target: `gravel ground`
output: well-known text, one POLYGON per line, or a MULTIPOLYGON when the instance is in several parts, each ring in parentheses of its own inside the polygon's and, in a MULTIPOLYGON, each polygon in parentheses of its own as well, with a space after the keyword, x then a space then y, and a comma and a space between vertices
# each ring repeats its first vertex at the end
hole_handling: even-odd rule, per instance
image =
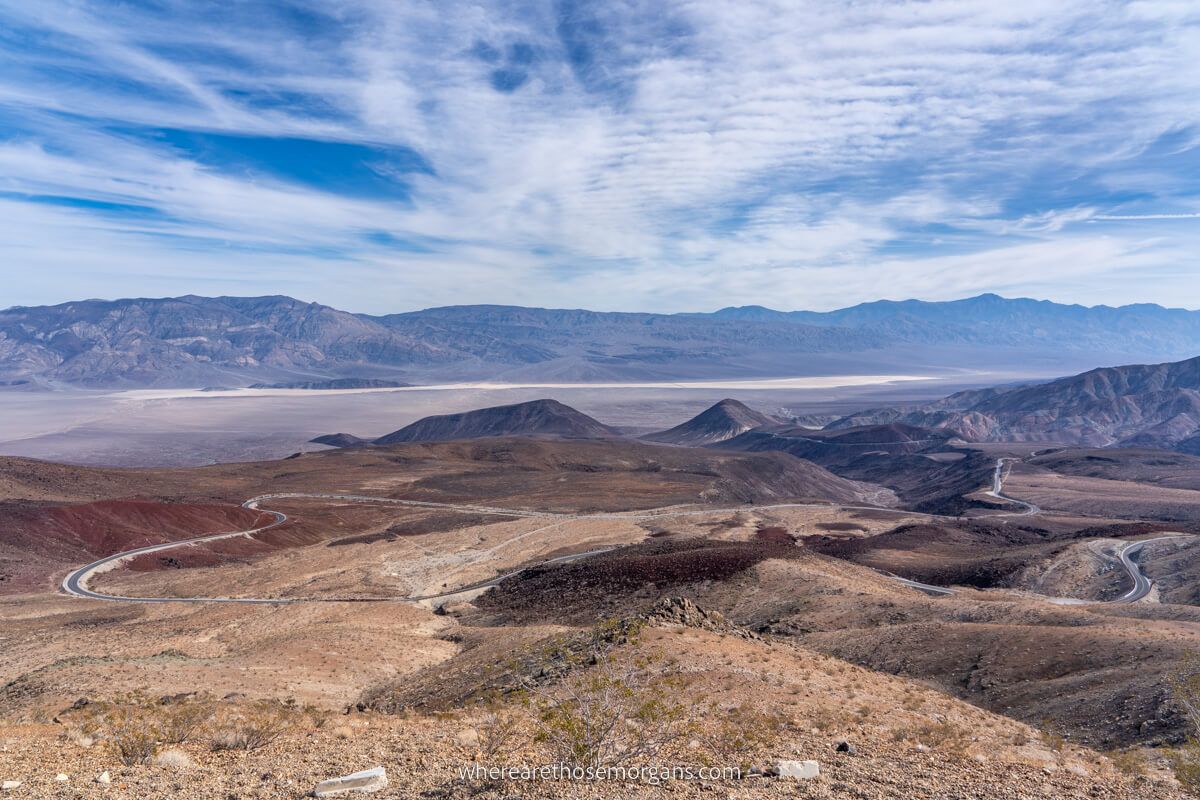
MULTIPOLYGON (((836 753, 828 737, 804 733, 782 743, 770 757, 819 760, 822 776, 812 781, 758 777, 732 782, 674 782, 656 786, 610 782, 591 784, 509 782, 492 787, 473 786, 458 779, 458 769, 472 761, 471 726, 460 719, 424 717, 397 718, 358 714, 335 718, 322 728, 284 738, 253 752, 211 752, 202 742, 180 746, 191 766, 122 766, 104 745, 79 746, 57 725, 10 726, 0 738, 0 780, 21 780, 22 786, 0 794, 4 798, 162 798, 206 800, 217 798, 297 798, 306 796, 322 780, 381 765, 386 766, 391 784, 376 797, 417 798, 725 798, 788 797, 879 799, 904 798, 1004 800, 1058 798, 1183 798, 1175 788, 1158 779, 1128 777, 1109 769, 1064 759, 1045 767, 963 758, 935 750, 920 752, 905 744, 860 742, 854 755, 836 753), (107 770, 113 782, 103 786, 94 779, 107 770), (54 780, 60 771, 70 777, 65 783, 54 780)), ((509 755, 508 763, 541 763, 535 753, 509 755)))

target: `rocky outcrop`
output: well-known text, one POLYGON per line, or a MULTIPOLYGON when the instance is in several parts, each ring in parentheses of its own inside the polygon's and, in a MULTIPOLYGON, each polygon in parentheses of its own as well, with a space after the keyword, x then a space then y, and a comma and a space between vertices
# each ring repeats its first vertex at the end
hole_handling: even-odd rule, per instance
POLYGON ((756 634, 730 622, 720 612, 704 610, 687 597, 664 597, 643 615, 644 621, 650 625, 670 625, 688 627, 728 634, 749 640, 762 638, 756 634))

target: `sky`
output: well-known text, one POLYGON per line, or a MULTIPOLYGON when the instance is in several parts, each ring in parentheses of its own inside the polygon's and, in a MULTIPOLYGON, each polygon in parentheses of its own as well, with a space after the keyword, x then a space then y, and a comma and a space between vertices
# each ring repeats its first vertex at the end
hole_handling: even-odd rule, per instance
POLYGON ((0 306, 53 303, 90 297, 286 294, 370 314, 472 302, 676 313, 747 304, 821 310, 882 298, 953 299, 986 292, 1090 304, 1144 302, 1200 308, 1200 4, 1193 1, 929 0, 925 2, 717 0, 337 0, 274 2, 0 0, 0 306))

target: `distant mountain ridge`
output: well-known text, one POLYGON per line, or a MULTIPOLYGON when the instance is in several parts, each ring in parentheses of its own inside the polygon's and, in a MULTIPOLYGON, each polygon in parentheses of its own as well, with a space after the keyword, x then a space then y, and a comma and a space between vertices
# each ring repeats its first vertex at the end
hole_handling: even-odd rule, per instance
MULTIPOLYGON (((984 294, 962 300, 942 302, 878 300, 828 312, 797 311, 783 312, 756 306, 723 308, 713 314, 720 318, 861 329, 868 328, 909 341, 993 343, 1001 336, 1010 343, 1042 342, 1057 335, 1064 347, 1109 346, 1113 341, 1151 353, 1163 347, 1180 354, 1200 349, 1200 312, 1151 304, 1133 304, 1119 307, 1071 305, 1025 298, 1005 298, 995 294, 984 294)), ((1120 348, 1116 352, 1134 352, 1120 348)))
POLYGON ((15 307, 0 312, 0 384, 27 380, 31 386, 63 384, 98 387, 300 385, 349 380, 412 383, 467 379, 590 381, 678 380, 850 373, 891 368, 955 369, 976 367, 982 358, 1020 365, 1036 362, 1044 369, 1072 372, 1088 364, 1185 358, 1200 351, 1200 312, 1146 305, 1085 307, 986 295, 953 302, 879 301, 828 312, 776 311, 760 307, 727 308, 713 313, 653 314, 477 305, 448 307, 379 316, 351 313, 286 297, 188 297, 160 299, 88 300, 43 307, 15 307))
POLYGON ((897 423, 951 431, 970 441, 1044 441, 1096 446, 1146 446, 1200 453, 1200 357, 1179 362, 1102 368, 1046 383, 957 393, 934 403, 914 407, 874 409, 853 414, 829 425, 830 429, 897 423))

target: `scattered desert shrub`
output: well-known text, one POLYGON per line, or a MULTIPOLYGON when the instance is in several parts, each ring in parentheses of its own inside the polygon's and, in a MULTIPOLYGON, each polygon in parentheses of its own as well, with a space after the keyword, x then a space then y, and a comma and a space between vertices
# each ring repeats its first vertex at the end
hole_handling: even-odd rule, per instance
POLYGON ((213 736, 210 743, 211 749, 215 751, 238 750, 252 751, 266 746, 273 742, 294 727, 296 712, 278 703, 268 702, 260 702, 233 714, 225 719, 213 736))
POLYGON ((160 744, 165 741, 166 716, 159 705, 144 695, 136 693, 122 696, 110 702, 92 702, 66 715, 67 737, 81 744, 102 741, 123 765, 129 766, 146 763, 154 757, 160 744))
POLYGON ((1053 752, 1061 752, 1064 748, 1066 744, 1066 739, 1057 726, 1051 719, 1044 719, 1041 724, 1039 733, 1042 744, 1053 752))
POLYGON ((1141 776, 1146 774, 1147 770, 1146 758, 1136 747, 1125 750, 1112 752, 1107 755, 1116 769, 1125 774, 1133 776, 1141 776))
MULTIPOLYGON (((597 625, 583 644, 559 642, 546 650, 546 664, 531 677, 520 678, 527 718, 533 730, 533 741, 546 747, 556 761, 585 769, 648 761, 685 742, 695 728, 693 705, 679 700, 687 691, 680 667, 668 663, 661 657, 620 650, 621 645, 638 643, 644 622, 611 620, 597 625)), ((502 725, 494 734, 501 737, 506 735, 502 725)))
POLYGON ((970 737, 968 731, 955 724, 947 722, 930 722, 918 726, 913 732, 911 738, 930 747, 961 757, 966 755, 970 745, 970 737))
POLYGON ((157 752, 162 736, 158 721, 150 708, 143 706, 120 705, 107 709, 104 716, 103 729, 107 743, 113 752, 123 765, 129 766, 147 763, 157 752))
POLYGON ((827 709, 817 708, 811 714, 811 726, 820 732, 825 733, 836 727, 839 721, 839 717, 827 709))
POLYGON ((158 728, 161 742, 167 744, 182 744, 195 739, 213 715, 213 707, 208 701, 201 699, 174 703, 162 706, 158 718, 158 728))
POLYGON ((476 759, 483 763, 495 763, 516 748, 522 740, 525 726, 517 708, 502 702, 495 696, 491 696, 479 702, 473 726, 476 737, 476 759))
POLYGON ((1191 729, 1191 735, 1187 741, 1173 752, 1171 758, 1174 774, 1184 789, 1195 795, 1200 795, 1200 739, 1196 738, 1200 735, 1200 669, 1194 664, 1185 671, 1173 678, 1171 684, 1173 699, 1182 711, 1191 729))
POLYGON ((309 722, 314 729, 320 730, 327 726, 333 717, 332 713, 328 709, 323 709, 310 705, 306 705, 303 709, 304 715, 308 718, 309 722))
POLYGON ((533 720, 536 728, 535 741, 545 744, 559 762, 583 768, 609 767, 633 761, 646 761, 656 758, 672 745, 684 740, 694 729, 689 707, 676 699, 683 688, 678 675, 657 670, 652 660, 638 656, 621 657, 610 652, 593 655, 594 665, 585 670, 573 671, 551 688, 538 688, 532 693, 533 720))
POLYGON ((782 715, 769 713, 755 706, 744 704, 730 709, 710 705, 707 722, 698 735, 699 740, 706 751, 721 765, 736 765, 746 769, 751 755, 777 744, 787 727, 787 720, 782 715))

